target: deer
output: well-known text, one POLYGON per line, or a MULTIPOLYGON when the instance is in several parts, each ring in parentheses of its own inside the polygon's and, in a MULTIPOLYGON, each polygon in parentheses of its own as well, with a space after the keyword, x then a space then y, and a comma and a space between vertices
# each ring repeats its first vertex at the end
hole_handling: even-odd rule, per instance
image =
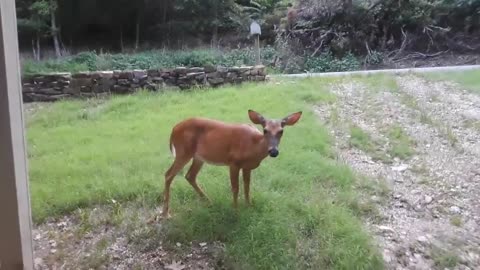
POLYGON ((162 213, 163 218, 168 219, 172 216, 169 211, 170 191, 172 182, 177 174, 192 160, 191 165, 185 176, 186 179, 201 198, 209 202, 211 201, 197 184, 197 176, 204 163, 220 166, 229 166, 231 189, 233 196, 233 207, 238 210, 239 178, 240 171, 242 171, 245 201, 247 206, 251 206, 250 193, 251 172, 258 167, 267 156, 275 158, 279 155, 279 145, 282 138, 284 127, 296 125, 302 115, 301 111, 289 115, 281 119, 267 119, 254 110, 248 110, 249 119, 254 124, 234 124, 206 118, 194 117, 181 121, 173 127, 170 138, 170 150, 174 158, 173 163, 165 174, 164 201, 162 213), (263 132, 257 129, 254 125, 261 125, 263 132))

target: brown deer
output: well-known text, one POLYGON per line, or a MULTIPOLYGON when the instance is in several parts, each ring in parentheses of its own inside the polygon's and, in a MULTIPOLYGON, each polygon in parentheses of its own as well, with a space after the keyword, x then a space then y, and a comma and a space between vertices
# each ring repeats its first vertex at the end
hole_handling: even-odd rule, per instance
POLYGON ((179 123, 173 128, 170 138, 170 149, 175 159, 173 163, 165 174, 164 202, 162 216, 169 219, 170 186, 174 178, 183 167, 192 159, 194 159, 185 177, 202 199, 209 200, 197 183, 197 175, 205 162, 211 164, 229 167, 232 193, 233 193, 233 207, 237 209, 237 204, 239 189, 239 173, 242 169, 246 205, 251 205, 249 196, 251 171, 257 168, 266 156, 275 157, 279 155, 278 147, 283 134, 284 127, 294 125, 300 118, 303 112, 296 112, 280 120, 267 119, 253 110, 248 110, 250 121, 263 127, 263 133, 250 124, 230 124, 214 120, 202 118, 190 118, 179 123))

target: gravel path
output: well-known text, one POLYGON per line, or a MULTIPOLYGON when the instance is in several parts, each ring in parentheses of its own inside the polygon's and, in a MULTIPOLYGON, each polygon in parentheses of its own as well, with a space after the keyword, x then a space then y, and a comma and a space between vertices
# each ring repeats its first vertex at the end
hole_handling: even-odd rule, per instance
POLYGON ((332 85, 331 89, 339 99, 334 105, 320 106, 316 108, 318 115, 333 130, 339 157, 357 172, 379 182, 385 182, 390 188, 390 193, 383 201, 375 196, 370 197, 371 202, 376 204, 382 214, 380 219, 365 219, 368 227, 376 237, 389 269, 480 269, 480 96, 463 91, 461 87, 452 83, 428 81, 415 75, 403 75, 375 81, 368 79, 348 79, 332 85), (388 135, 388 129, 399 126, 412 142, 413 155, 404 159, 390 157, 387 150, 393 143, 388 135), (388 160, 376 160, 372 151, 363 151, 350 146, 350 129, 352 125, 359 127, 378 145, 378 151, 384 152, 388 160))

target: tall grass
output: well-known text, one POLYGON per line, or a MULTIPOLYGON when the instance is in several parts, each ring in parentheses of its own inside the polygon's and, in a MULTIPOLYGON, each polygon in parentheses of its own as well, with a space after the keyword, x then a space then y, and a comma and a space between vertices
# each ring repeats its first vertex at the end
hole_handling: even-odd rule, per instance
POLYGON ((252 189, 253 208, 246 208, 242 202, 238 215, 232 210, 228 168, 205 165, 198 180, 214 203, 210 208, 201 204, 195 192, 183 177, 177 176, 172 187, 171 208, 175 217, 164 224, 165 236, 171 243, 189 241, 221 241, 226 243, 229 267, 240 269, 382 269, 382 259, 361 226, 354 187, 355 177, 350 169, 334 160, 328 131, 321 126, 311 109, 311 105, 335 100, 327 91, 328 80, 308 79, 300 81, 283 81, 278 85, 270 84, 248 85, 212 90, 201 90, 188 92, 142 93, 132 96, 116 97, 104 102, 69 101, 56 103, 37 113, 28 122, 28 143, 33 214, 36 222, 41 222, 48 217, 66 213, 79 207, 105 203, 113 199, 120 201, 137 199, 160 205, 165 171, 172 161, 168 148, 168 138, 173 124, 187 117, 194 116, 210 117, 230 122, 248 122, 247 109, 255 109, 268 117, 279 118, 298 110, 305 111, 297 126, 287 128, 280 146, 281 153, 278 158, 265 160, 253 174, 252 189))

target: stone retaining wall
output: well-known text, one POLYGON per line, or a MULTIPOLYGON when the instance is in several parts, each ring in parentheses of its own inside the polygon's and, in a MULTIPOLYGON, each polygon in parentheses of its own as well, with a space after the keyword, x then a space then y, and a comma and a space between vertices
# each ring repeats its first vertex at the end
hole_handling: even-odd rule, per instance
POLYGON ((66 98, 71 98, 92 97, 113 94, 126 94, 133 93, 140 89, 145 89, 154 91, 173 88, 182 89, 186 89, 194 87, 216 87, 227 83, 236 84, 246 81, 264 81, 266 77, 266 70, 264 66, 230 67, 217 67, 210 66, 206 67, 195 67, 189 68, 181 67, 173 69, 154 69, 148 70, 114 71, 82 72, 73 74, 69 73, 42 74, 26 76, 22 79, 23 89, 23 96, 24 102, 54 101, 66 98))

